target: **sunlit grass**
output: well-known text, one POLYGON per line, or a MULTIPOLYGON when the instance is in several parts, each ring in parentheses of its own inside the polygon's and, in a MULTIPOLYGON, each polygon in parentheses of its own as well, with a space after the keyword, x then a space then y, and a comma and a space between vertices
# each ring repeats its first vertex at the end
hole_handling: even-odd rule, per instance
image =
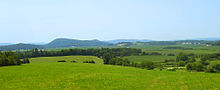
POLYGON ((220 74, 198 73, 193 73, 181 71, 181 72, 156 71, 150 71, 136 68, 128 67, 116 66, 97 64, 91 64, 73 63, 65 62, 67 63, 51 62, 46 62, 42 63, 34 63, 18 66, 0 67, 0 90, 14 90, 18 89, 23 90, 40 90, 44 89, 53 90, 64 90, 62 89, 77 90, 91 89, 95 90, 100 89, 98 90, 108 89, 106 90, 113 89, 119 89, 124 90, 133 89, 144 90, 148 89, 171 90, 209 90, 216 90, 220 88, 220 74))
POLYGON ((32 58, 30 59, 31 63, 47 62, 56 62, 62 60, 64 60, 68 62, 72 61, 76 61, 76 63, 83 63, 83 61, 93 61, 91 60, 95 61, 96 64, 103 64, 103 60, 97 57, 93 56, 58 56, 56 57, 44 57, 32 58))

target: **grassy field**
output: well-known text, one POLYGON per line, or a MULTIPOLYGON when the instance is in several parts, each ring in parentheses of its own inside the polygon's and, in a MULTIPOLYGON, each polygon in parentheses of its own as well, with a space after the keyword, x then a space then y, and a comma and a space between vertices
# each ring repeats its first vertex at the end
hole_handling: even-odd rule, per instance
POLYGON ((103 60, 99 58, 92 56, 59 56, 57 57, 45 57, 31 58, 30 61, 31 63, 42 62, 56 62, 62 60, 64 60, 68 62, 72 61, 76 61, 78 63, 83 63, 83 61, 93 61, 91 60, 95 61, 96 64, 103 64, 103 60))
POLYGON ((167 59, 174 59, 175 61, 176 56, 168 56, 154 55, 148 55, 146 56, 128 56, 123 58, 125 58, 129 60, 129 61, 138 62, 151 61, 155 62, 159 62, 163 61, 167 59))
POLYGON ((141 48, 143 51, 148 52, 159 52, 163 54, 173 53, 174 54, 178 54, 182 52, 184 53, 188 53, 201 54, 205 54, 216 53, 220 53, 220 47, 218 46, 214 46, 198 45, 139 45, 135 46, 130 46, 133 48, 141 48), (180 47, 187 48, 191 48, 194 50, 190 50, 174 49, 162 49, 166 47, 180 47))
POLYGON ((88 89, 95 90, 99 89, 100 90, 106 89, 108 90, 113 89, 126 90, 133 89, 140 90, 140 89, 144 90, 148 89, 167 90, 214 90, 220 89, 220 74, 198 73, 182 72, 154 71, 150 71, 136 68, 128 67, 116 66, 97 64, 91 64, 73 63, 65 62, 67 63, 51 62, 45 62, 43 63, 34 63, 17 66, 0 67, 0 90, 48 90, 83 90, 88 89))

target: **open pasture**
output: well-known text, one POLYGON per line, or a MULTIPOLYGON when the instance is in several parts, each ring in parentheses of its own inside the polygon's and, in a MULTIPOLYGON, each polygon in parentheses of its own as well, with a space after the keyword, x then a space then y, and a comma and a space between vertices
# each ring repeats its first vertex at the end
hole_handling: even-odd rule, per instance
POLYGON ((129 89, 144 90, 148 89, 149 90, 155 89, 158 90, 216 90, 220 88, 220 74, 200 73, 193 73, 181 71, 176 72, 162 71, 151 71, 130 67, 116 66, 97 64, 91 64, 73 63, 65 62, 67 63, 51 62, 45 62, 43 63, 36 63, 26 64, 19 66, 15 66, 1 67, 0 70, 0 90, 64 90, 62 89, 69 90, 104 90, 102 89, 110 90, 114 89, 121 90, 129 89))
POLYGON ((97 57, 93 56, 59 56, 55 57, 44 57, 30 58, 30 62, 32 63, 47 62, 55 62, 63 60, 68 61, 66 62, 76 61, 76 63, 83 63, 83 61, 95 61, 96 64, 103 64, 103 60, 97 57))

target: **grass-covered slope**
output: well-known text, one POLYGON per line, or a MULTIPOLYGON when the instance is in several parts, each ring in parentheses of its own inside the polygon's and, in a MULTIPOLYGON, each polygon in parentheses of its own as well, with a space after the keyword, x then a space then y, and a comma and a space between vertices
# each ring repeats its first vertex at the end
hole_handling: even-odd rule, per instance
POLYGON ((103 64, 104 63, 103 60, 97 57, 93 56, 58 56, 56 57, 44 57, 32 58, 30 59, 31 63, 42 62, 55 62, 63 60, 68 61, 66 62, 76 61, 76 63, 83 63, 83 61, 93 61, 97 64, 103 64))
POLYGON ((136 68, 106 65, 98 64, 91 64, 73 63, 65 62, 67 63, 51 62, 37 63, 33 63, 20 66, 0 67, 0 90, 14 90, 18 89, 23 90, 78 90, 92 89, 95 90, 102 90, 104 89, 108 90, 112 89, 127 90, 145 90, 149 89, 150 90, 154 89, 161 90, 215 90, 220 89, 220 74, 199 73, 179 72, 157 71, 150 71, 136 68))

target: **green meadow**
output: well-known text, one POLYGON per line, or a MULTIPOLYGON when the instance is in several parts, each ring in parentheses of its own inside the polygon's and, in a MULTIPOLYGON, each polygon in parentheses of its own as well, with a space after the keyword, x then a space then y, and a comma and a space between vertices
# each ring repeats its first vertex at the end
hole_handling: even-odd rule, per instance
POLYGON ((76 60, 78 61, 87 59, 91 59, 95 60, 96 59, 102 61, 102 60, 95 57, 89 56, 70 56, 66 57, 50 57, 32 58, 30 64, 24 64, 20 66, 14 66, 0 67, 0 90, 104 90, 102 89, 110 90, 114 89, 121 90, 138 90, 142 89, 143 90, 216 90, 220 88, 220 74, 202 73, 193 73, 185 71, 175 71, 177 72, 165 71, 147 70, 131 67, 117 66, 98 64, 73 63, 69 62, 55 62, 58 60, 76 60))
POLYGON ((30 61, 32 63, 47 62, 55 62, 63 60, 68 61, 66 62, 76 61, 76 63, 83 63, 83 61, 95 61, 96 64, 103 64, 103 60, 99 58, 92 56, 59 56, 55 57, 43 57, 31 58, 30 61))

